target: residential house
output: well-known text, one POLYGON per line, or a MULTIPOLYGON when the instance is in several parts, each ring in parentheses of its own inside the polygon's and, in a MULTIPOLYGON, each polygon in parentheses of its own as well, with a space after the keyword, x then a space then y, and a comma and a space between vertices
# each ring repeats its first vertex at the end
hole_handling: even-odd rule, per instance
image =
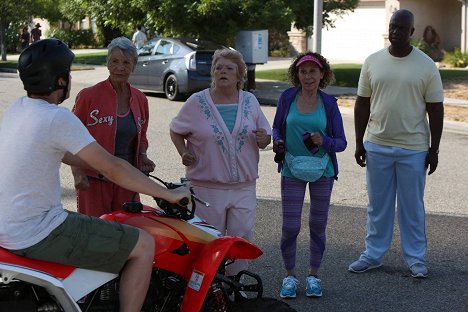
MULTIPOLYGON (((352 12, 336 18, 335 28, 322 28, 321 45, 321 53, 331 60, 348 62, 362 62, 370 54, 388 45, 388 26, 391 15, 398 9, 409 9, 415 16, 415 31, 412 38, 423 38, 425 28, 430 25, 436 32, 440 40, 440 48, 447 52, 459 47, 463 52, 468 52, 467 20, 468 14, 468 0, 361 0, 357 8, 352 12)), ((296 52, 302 52, 308 50, 313 50, 313 38, 306 38, 305 33, 293 28, 289 33, 290 41, 296 52)))

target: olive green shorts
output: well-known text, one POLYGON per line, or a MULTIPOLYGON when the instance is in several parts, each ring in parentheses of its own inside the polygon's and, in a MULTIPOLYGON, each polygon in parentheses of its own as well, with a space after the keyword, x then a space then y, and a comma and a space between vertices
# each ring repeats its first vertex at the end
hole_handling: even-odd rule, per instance
POLYGON ((68 216, 64 222, 50 233, 47 237, 38 243, 25 249, 19 250, 12 250, 13 253, 30 258, 66 264, 87 269, 114 273, 118 273, 123 267, 136 244, 139 236, 139 231, 137 228, 122 224, 113 221, 105 220, 73 212, 69 212, 68 216))

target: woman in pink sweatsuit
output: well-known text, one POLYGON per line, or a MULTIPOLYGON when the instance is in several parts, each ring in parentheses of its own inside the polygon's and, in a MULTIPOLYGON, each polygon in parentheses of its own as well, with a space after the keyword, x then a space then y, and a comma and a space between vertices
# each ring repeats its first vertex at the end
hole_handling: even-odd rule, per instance
MULTIPOLYGON (((194 94, 190 97, 170 123, 171 138, 186 167, 186 176, 190 181, 197 196, 210 203, 210 207, 197 206, 197 214, 220 230, 223 234, 251 239, 255 216, 256 198, 256 181, 258 174, 259 148, 264 148, 271 142, 271 127, 254 95, 241 90, 246 72, 246 66, 240 53, 233 50, 224 49, 216 51, 213 57, 211 73, 212 79, 212 87, 194 94)), ((228 275, 234 275, 248 266, 247 260, 239 260, 226 268, 228 275)))
MULTIPOLYGON (((128 83, 128 78, 132 71, 137 60, 136 48, 128 38, 120 37, 113 40, 108 47, 107 65, 109 72, 109 78, 91 87, 82 90, 77 96, 73 111, 100 145, 104 147, 108 152, 127 161, 144 172, 150 172, 154 170, 155 165, 147 156, 148 141, 146 136, 149 116, 148 102, 146 96, 128 83)), ((93 170, 85 170, 74 167, 72 170, 77 191, 78 212, 97 217, 110 212, 122 209, 124 202, 139 201, 139 195, 121 187, 105 179, 97 172, 93 170)))

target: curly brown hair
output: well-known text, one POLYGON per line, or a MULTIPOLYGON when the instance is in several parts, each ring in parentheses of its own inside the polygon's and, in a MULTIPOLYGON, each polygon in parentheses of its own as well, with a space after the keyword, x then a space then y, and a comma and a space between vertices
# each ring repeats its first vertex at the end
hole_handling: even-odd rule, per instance
POLYGON ((335 77, 333 72, 327 59, 318 53, 307 51, 308 52, 298 54, 290 66, 288 70, 288 81, 297 88, 301 86, 299 78, 297 64, 300 59, 305 56, 309 55, 313 56, 319 60, 323 67, 321 70, 324 74, 322 79, 320 80, 319 87, 321 89, 323 89, 335 81, 335 77))

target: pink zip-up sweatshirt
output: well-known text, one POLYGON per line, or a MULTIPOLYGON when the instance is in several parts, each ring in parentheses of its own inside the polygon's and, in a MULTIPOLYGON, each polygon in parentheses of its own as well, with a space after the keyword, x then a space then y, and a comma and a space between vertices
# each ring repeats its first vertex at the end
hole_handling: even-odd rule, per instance
POLYGON ((253 94, 243 91, 239 91, 239 100, 236 121, 231 134, 212 100, 208 88, 192 95, 185 103, 179 112, 170 123, 170 129, 174 132, 186 136, 188 149, 196 156, 197 160, 195 164, 186 168, 186 177, 191 180, 192 184, 207 187, 222 189, 233 189, 255 184, 258 174, 259 150, 256 140, 256 136, 253 130, 264 128, 270 136, 272 132, 270 124, 261 110, 259 102, 253 94))

